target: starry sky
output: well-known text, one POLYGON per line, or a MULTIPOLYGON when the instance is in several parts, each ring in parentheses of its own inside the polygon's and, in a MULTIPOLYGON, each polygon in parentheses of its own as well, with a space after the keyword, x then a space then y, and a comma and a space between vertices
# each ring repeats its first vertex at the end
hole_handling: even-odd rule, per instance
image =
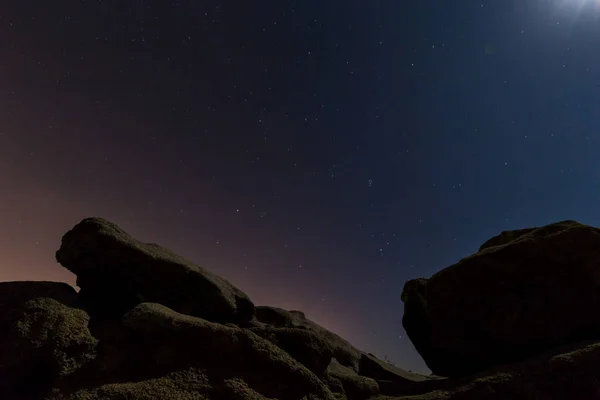
POLYGON ((5 3, 0 11, 0 280, 57 280, 75 284, 75 278, 53 260, 63 234, 87 215, 108 218, 141 240, 160 243, 224 277, 249 294, 256 304, 304 310, 308 317, 350 340, 354 345, 413 371, 429 372, 403 331, 401 292, 405 280, 429 275, 475 252, 481 243, 502 230, 536 226, 569 218, 600 226, 600 159, 596 156, 600 145, 600 7, 592 0, 454 1, 335 1, 297 0, 229 1, 78 0, 46 1, 22 0, 5 3))

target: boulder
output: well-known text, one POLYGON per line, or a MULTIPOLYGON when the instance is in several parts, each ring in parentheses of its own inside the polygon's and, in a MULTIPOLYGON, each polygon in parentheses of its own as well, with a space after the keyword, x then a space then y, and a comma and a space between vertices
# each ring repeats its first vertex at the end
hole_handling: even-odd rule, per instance
POLYGON ((9 282, 0 282, 0 318, 9 318, 15 314, 19 314, 23 305, 30 300, 38 298, 50 298, 65 305, 74 305, 77 301, 77 292, 73 287, 65 283, 60 282, 38 281, 13 281, 9 282))
POLYGON ((76 302, 76 291, 67 284, 50 282, 1 282, 0 287, 0 371, 0 398, 21 399, 35 398, 53 387, 56 382, 74 373, 85 366, 94 359, 97 342, 88 329, 89 318, 86 312, 73 306, 76 302))
POLYGON ((67 269, 77 275, 77 284, 80 288, 80 298, 91 315, 107 317, 119 317, 138 304, 144 302, 154 302, 162 304, 182 313, 191 315, 217 322, 246 322, 252 319, 254 312, 254 305, 247 295, 224 279, 156 244, 142 242, 132 237, 115 224, 102 218, 86 218, 63 236, 60 248, 56 253, 56 260, 67 269))
POLYGON ((267 306, 257 306, 256 311, 256 320, 249 329, 260 336, 270 341, 285 351, 309 369, 319 377, 326 380, 330 386, 348 385, 350 380, 362 387, 365 382, 374 382, 382 388, 381 394, 396 393, 415 394, 424 393, 438 387, 438 381, 443 378, 410 372, 378 359, 373 354, 367 354, 357 349, 344 339, 312 321, 306 318, 304 313, 297 311, 288 311, 280 308, 267 306), (331 375, 331 367, 338 371, 344 371, 343 377, 331 375), (352 371, 352 375, 348 375, 347 371, 352 371))
POLYGON ((359 370, 360 376, 370 377, 375 380, 378 384, 381 394, 385 395, 400 394, 398 393, 409 395, 426 393, 444 386, 447 379, 442 377, 411 372, 395 366, 377 358, 373 355, 369 353, 362 353, 359 370))
POLYGON ((296 359, 305 365, 318 376, 322 376, 333 358, 343 365, 358 371, 361 356, 361 352, 344 339, 305 317, 304 313, 296 311, 288 311, 280 308, 267 306, 257 306, 256 311, 256 319, 259 323, 250 329, 260 336, 269 340, 286 351, 296 359))
POLYGON ((365 400, 380 394, 379 385, 374 379, 362 376, 352 369, 341 364, 334 358, 328 367, 326 372, 330 382, 336 382, 332 386, 345 396, 346 400, 365 400))
POLYGON ((405 311, 402 324, 419 352, 436 375, 427 376, 403 370, 353 347, 347 341, 310 320, 300 311, 254 305, 243 293, 222 279, 157 245, 138 242, 109 221, 93 218, 84 220, 64 236, 56 258, 78 276, 79 294, 67 284, 48 282, 0 282, 0 398, 20 400, 179 400, 457 400, 600 399, 600 319, 592 312, 600 303, 600 231, 570 220, 543 227, 504 232, 483 244, 477 253, 427 279, 421 278, 406 282, 402 295, 405 311))
POLYGON ((141 303, 123 317, 120 334, 104 339, 111 343, 101 352, 92 368, 56 390, 53 396, 57 399, 159 399, 278 399, 282 400, 311 399, 334 400, 333 394, 316 376, 278 347, 245 329, 230 327, 191 316, 178 313, 162 305, 154 303, 141 303))
POLYGON ((505 232, 487 241, 478 252, 437 273, 430 278, 413 280, 406 283, 402 295, 404 306, 403 325, 409 337, 431 370, 438 375, 453 377, 466 376, 498 365, 517 362, 563 345, 589 339, 600 338, 600 314, 594 313, 600 306, 600 230, 574 221, 564 221, 543 227, 505 232))
POLYGON ((600 399, 600 341, 585 341, 556 348, 524 361, 493 368, 468 377, 446 380, 442 387, 423 394, 410 396, 400 395, 392 397, 380 397, 376 400, 529 400, 533 399, 548 400, 585 400, 600 399))

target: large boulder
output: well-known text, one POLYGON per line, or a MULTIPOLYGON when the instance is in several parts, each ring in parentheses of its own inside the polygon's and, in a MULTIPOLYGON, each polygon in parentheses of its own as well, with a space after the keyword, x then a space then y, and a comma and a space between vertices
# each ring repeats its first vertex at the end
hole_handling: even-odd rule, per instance
POLYGON ((94 360, 97 342, 88 329, 89 318, 86 312, 75 307, 76 301, 76 291, 67 284, 50 282, 1 282, 0 287, 0 361, 0 398, 20 399, 36 398, 51 388, 58 381, 74 373, 94 360))
POLYGON ((327 369, 327 375, 325 379, 333 389, 337 389, 337 392, 343 394, 347 400, 365 400, 380 394, 379 384, 374 379, 362 376, 352 369, 341 364, 334 358, 331 362, 327 369))
POLYGON ((340 393, 350 397, 360 397, 362 393, 378 391, 380 385, 382 394, 394 393, 417 394, 426 392, 438 387, 439 377, 428 376, 404 370, 357 349, 344 339, 307 318, 303 312, 294 310, 288 311, 280 308, 267 306, 257 306, 256 311, 256 319, 249 329, 258 335, 270 341, 284 350, 318 376, 328 382, 338 382, 340 387, 350 387, 340 393))
POLYGON ((436 375, 427 376, 406 371, 359 350, 340 337, 306 318, 305 313, 264 306, 255 308, 248 298, 234 286, 159 246, 136 241, 109 221, 88 218, 66 235, 56 258, 79 276, 80 294, 67 284, 48 282, 0 282, 0 398, 20 400, 177 400, 464 400, 589 399, 600 398, 600 319, 593 312, 600 302, 600 231, 571 220, 538 228, 504 232, 483 244, 478 252, 428 279, 420 278, 406 283, 402 296, 405 308, 403 323, 411 339, 436 375))
POLYGON ((334 400, 333 395, 322 381, 284 351, 246 329, 231 327, 176 312, 162 305, 154 303, 141 303, 123 317, 120 333, 106 338, 107 343, 90 370, 82 374, 56 390, 52 398, 59 399, 163 399, 237 399, 241 400, 264 399, 295 400, 299 399, 334 400))
POLYGON ((505 232, 487 241, 478 252, 439 272, 428 279, 418 279, 407 282, 402 293, 404 305, 403 325, 408 335, 430 369, 437 375, 456 377, 468 375, 498 365, 519 361, 559 346, 582 340, 600 338, 600 314, 595 312, 600 306, 600 230, 574 221, 564 221, 543 227, 505 232))
POLYGON ((154 302, 162 304, 182 313, 191 315, 217 322, 245 322, 251 320, 254 314, 254 306, 247 295, 224 279, 156 244, 142 242, 132 237, 115 224, 102 218, 86 218, 63 236, 60 248, 56 253, 56 260, 70 271, 77 275, 77 285, 81 288, 80 293, 81 300, 92 315, 119 317, 139 303, 146 302, 154 302))
POLYGON ((256 319, 259 323, 250 329, 260 336, 269 340, 283 349, 306 366, 318 376, 323 376, 333 357, 343 365, 349 367, 358 373, 361 352, 341 337, 310 320, 301 311, 288 311, 280 308, 267 306, 257 306, 256 311, 256 319))
POLYGON ((432 375, 427 375, 405 370, 382 360, 369 353, 362 353, 359 370, 360 376, 368 377, 377 381, 381 393, 385 395, 397 394, 399 393, 408 395, 426 393, 443 386, 448 379, 432 375))
POLYGON ((376 400, 529 400, 533 399, 546 400, 587 400, 600 399, 600 341, 585 341, 556 348, 521 362, 495 367, 468 377, 449 379, 439 388, 423 394, 411 396, 398 395, 394 397, 380 397, 376 400))

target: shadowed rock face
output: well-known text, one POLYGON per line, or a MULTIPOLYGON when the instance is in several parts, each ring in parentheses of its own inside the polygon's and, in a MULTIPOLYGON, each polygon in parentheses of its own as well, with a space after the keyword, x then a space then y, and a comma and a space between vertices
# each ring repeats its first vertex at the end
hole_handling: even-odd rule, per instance
POLYGON ((254 316, 254 306, 248 296, 225 280, 186 260, 167 249, 155 244, 142 242, 130 236, 115 224, 102 218, 86 218, 63 236, 61 247, 56 253, 56 260, 76 275, 82 301, 90 312, 106 316, 119 316, 141 302, 157 302, 180 312, 219 322, 247 322, 254 316))
POLYGON ((254 307, 246 295, 222 279, 157 245, 140 243, 106 220, 94 218, 84 220, 65 236, 56 258, 77 275, 81 292, 61 282, 0 282, 0 399, 16 400, 346 400, 579 400, 600 399, 600 340, 578 341, 583 337, 595 335, 594 307, 597 303, 597 230, 569 221, 544 227, 502 233, 484 244, 479 252, 427 279, 408 281, 401 296, 405 306, 403 323, 411 339, 429 364, 455 378, 421 375, 398 368, 361 351, 337 335, 316 324, 299 311, 266 306, 254 307), (540 335, 535 357, 528 346, 533 335, 540 335), (565 265, 579 275, 560 273, 565 265), (511 359, 509 364, 498 366, 500 360, 511 359), (585 304, 581 311, 568 308, 585 304), (560 289, 560 297, 549 292, 560 289), (521 295, 511 304, 514 293, 521 295), (501 356, 494 346, 505 352, 501 356), (579 293, 583 300, 573 299, 579 293))
POLYGON ((267 340, 262 339, 249 330, 229 327, 194 317, 177 313, 167 307, 153 303, 141 303, 123 317, 124 334, 135 339, 134 344, 125 349, 129 354, 124 354, 121 365, 125 367, 120 375, 130 373, 133 380, 145 380, 160 374, 167 374, 185 367, 204 371, 209 382, 219 381, 207 394, 218 392, 226 399, 232 389, 227 387, 227 382, 236 379, 243 383, 245 392, 249 386, 256 393, 268 398, 301 398, 305 396, 312 396, 316 398, 334 399, 328 389, 314 374, 284 351, 267 340), (143 367, 138 367, 126 360, 134 360, 143 367), (152 366, 147 369, 142 366, 152 366))
POLYGON ((449 379, 437 388, 430 392, 408 397, 380 397, 376 400, 389 400, 393 399, 412 400, 525 400, 529 399, 550 400, 591 400, 600 399, 600 341, 585 341, 553 349, 549 351, 523 361, 489 369, 474 375, 458 379, 449 379))
POLYGON ((402 296, 404 309, 403 325, 417 349, 434 373, 445 376, 462 376, 481 371, 492 366, 518 361, 561 345, 587 339, 600 338, 600 315, 594 311, 600 306, 600 230, 572 221, 565 221, 543 227, 504 232, 486 242, 477 253, 441 271, 430 278, 406 282, 402 296))
POLYGON ((97 342, 88 329, 89 317, 85 311, 75 308, 77 292, 67 284, 51 282, 1 282, 0 287, 0 361, 0 399, 36 398, 50 389, 56 380, 65 378, 95 358, 95 349, 97 342))
POLYGON ((276 307, 260 306, 256 308, 256 319, 260 323, 251 328, 253 332, 270 340, 302 362, 320 377, 328 367, 332 358, 336 358, 342 365, 349 367, 353 370, 358 372, 361 352, 339 336, 327 330, 314 322, 307 319, 304 314, 296 311, 287 311, 276 307))

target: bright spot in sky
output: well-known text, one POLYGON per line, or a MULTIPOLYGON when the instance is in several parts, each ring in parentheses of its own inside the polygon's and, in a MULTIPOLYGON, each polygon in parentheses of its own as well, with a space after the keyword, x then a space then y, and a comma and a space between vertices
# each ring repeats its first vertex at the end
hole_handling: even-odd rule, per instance
POLYGON ((600 22, 600 0, 536 0, 530 4, 537 4, 532 11, 541 14, 542 18, 549 17, 556 25, 585 23, 593 21, 595 23, 600 22))
POLYGON ((553 3, 558 7, 563 10, 573 12, 573 11, 582 12, 585 7, 589 6, 593 6, 597 12, 600 10, 600 0, 543 0, 545 1, 549 1, 553 3))

